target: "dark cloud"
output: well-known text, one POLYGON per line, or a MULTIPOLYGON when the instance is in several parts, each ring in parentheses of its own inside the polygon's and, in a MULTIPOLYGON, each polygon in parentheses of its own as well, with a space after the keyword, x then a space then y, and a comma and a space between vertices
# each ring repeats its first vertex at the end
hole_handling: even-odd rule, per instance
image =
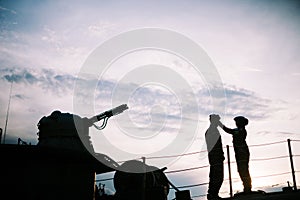
POLYGON ((7 80, 9 82, 14 82, 19 83, 23 82, 24 83, 33 84, 37 82, 39 80, 29 72, 25 70, 21 72, 17 72, 13 70, 3 70, 5 74, 5 71, 10 73, 3 76, 3 78, 7 80))
POLYGON ((29 74, 28 72, 24 74, 24 78, 26 79, 28 83, 32 84, 36 82, 37 80, 38 82, 38 79, 30 73, 29 74))
POLYGON ((26 99, 26 96, 21 94, 16 94, 11 97, 13 98, 22 99, 20 100, 26 99))
POLYGON ((0 69, 0 77, 1 79, 9 82, 13 82, 18 84, 33 85, 37 85, 46 90, 48 90, 52 91, 57 94, 59 94, 71 89, 72 89, 74 84, 76 80, 76 77, 68 74, 59 74, 53 70, 45 69, 19 68, 15 67, 13 68, 6 68, 0 69))
POLYGON ((16 82, 17 83, 21 82, 22 78, 22 76, 14 74, 10 75, 5 75, 4 77, 7 81, 12 82, 16 82))

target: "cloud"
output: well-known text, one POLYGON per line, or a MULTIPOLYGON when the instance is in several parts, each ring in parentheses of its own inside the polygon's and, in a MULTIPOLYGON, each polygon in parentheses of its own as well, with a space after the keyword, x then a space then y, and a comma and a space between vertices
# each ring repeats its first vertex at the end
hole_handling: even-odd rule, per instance
POLYGON ((201 109, 205 114, 210 114, 211 110, 205 107, 209 101, 211 91, 219 94, 225 94, 225 100, 223 95, 218 96, 222 103, 226 104, 226 114, 231 117, 238 115, 244 115, 251 118, 257 119, 261 119, 270 117, 272 113, 278 110, 278 106, 274 107, 276 103, 270 99, 264 98, 260 96, 254 92, 246 89, 237 87, 232 85, 226 85, 226 84, 222 87, 214 88, 210 91, 204 89, 200 89, 197 95, 201 97, 201 101, 198 102, 201 109))
POLYGON ((285 136, 283 137, 290 136, 294 136, 298 137, 300 135, 297 133, 290 132, 278 131, 260 131, 256 133, 263 136, 285 136))
POLYGON ((15 68, 0 68, 0 75, 1 89, 0 100, 1 104, 0 111, 0 127, 4 127, 4 122, 5 122, 10 83, 13 83, 12 88, 12 95, 10 107, 7 134, 8 132, 7 142, 11 142, 15 143, 15 138, 21 138, 24 140, 30 140, 33 144, 36 143, 37 138, 36 134, 37 130, 36 125, 41 117, 50 113, 55 109, 67 110, 72 111, 72 90, 76 77, 66 74, 47 69, 21 68, 13 67, 15 68))
POLYGON ((239 114, 243 114, 247 116, 252 118, 261 119, 269 117, 275 110, 273 107, 274 102, 270 99, 268 99, 261 97, 255 93, 251 91, 244 89, 237 88, 230 86, 232 87, 226 87, 225 90, 227 101, 227 112, 228 114, 233 116, 239 114))
POLYGON ((16 67, 12 68, 6 68, 0 69, 0 78, 8 82, 13 82, 17 84, 30 85, 36 85, 46 90, 50 90, 57 95, 58 95, 67 90, 71 90, 75 82, 76 78, 76 77, 71 75, 62 73, 58 73, 53 70, 49 69, 43 69, 23 68, 19 68, 16 67))
POLYGON ((15 98, 23 100, 23 99, 28 98, 24 95, 20 94, 14 94, 16 95, 12 96, 12 98, 15 98))
POLYGON ((0 6, 0 10, 2 11, 6 11, 11 13, 12 14, 16 14, 18 13, 14 10, 10 9, 0 6))
POLYGON ((93 23, 88 26, 88 32, 91 36, 102 37, 105 35, 109 35, 108 34, 111 30, 116 29, 116 25, 108 21, 99 21, 94 23, 93 23))
POLYGON ((263 72, 263 70, 258 67, 259 68, 251 67, 244 67, 243 71, 244 69, 244 71, 253 72, 263 72))
POLYGON ((0 32, 2 32, 4 30, 8 28, 14 27, 17 23, 16 19, 17 13, 15 10, 11 9, 1 6, 0 7, 0 20, 1 18, 0 23, 1 30, 0 32))
MULTIPOLYGON (((188 91, 179 91, 175 95, 167 90, 158 86, 146 86, 142 87, 134 83, 120 83, 114 80, 105 80, 87 79, 79 78, 73 75, 50 69, 22 68, 13 67, 15 68, 4 68, 0 69, 0 80, 2 83, 1 88, 3 92, 0 96, 3 106, 7 100, 8 90, 8 83, 13 82, 13 91, 11 107, 11 120, 9 127, 14 130, 14 135, 23 139, 30 138, 36 138, 35 132, 29 130, 36 130, 36 123, 42 116, 50 114, 54 110, 58 109, 64 112, 74 113, 73 100, 74 102, 74 90, 75 84, 79 84, 83 88, 76 94, 82 97, 84 107, 89 103, 94 102, 94 113, 88 112, 81 117, 94 115, 111 108, 113 101, 115 106, 118 104, 127 103, 130 108, 125 114, 117 117, 127 131, 147 137, 149 137, 157 132, 174 136, 184 126, 192 127, 198 123, 203 124, 197 129, 205 129, 207 116, 213 112, 211 97, 209 91, 201 87, 195 95, 188 91), (19 126, 17 121, 22 121, 23 126, 19 126), (117 85, 120 90, 115 90, 117 85), (184 97, 181 100, 178 96, 184 97)), ((272 100, 263 98, 251 91, 233 86, 225 85, 222 91, 215 91, 225 93, 225 100, 223 95, 215 97, 221 102, 226 103, 226 115, 231 116, 242 114, 253 119, 264 119, 269 117, 272 113, 272 100)), ((191 132, 185 136, 191 140, 194 134, 198 134, 191 132)), ((2 113, 6 113, 5 106, 1 110, 2 113)), ((3 122, 5 116, 0 116, 3 122)), ((213 90, 220 90, 218 87, 213 90)))
MULTIPOLYGON (((0 69, 0 78, 9 82, 14 82, 18 84, 33 85, 37 85, 43 89, 52 91, 54 94, 58 95, 66 91, 71 92, 76 82, 80 84, 86 84, 85 87, 92 87, 92 84, 96 84, 96 88, 95 95, 97 100, 113 98, 113 92, 115 92, 115 87, 118 86, 121 93, 118 97, 127 101, 133 105, 139 105, 141 109, 137 112, 133 111, 132 113, 143 113, 142 110, 149 112, 152 106, 158 106, 163 105, 172 108, 177 108, 172 111, 168 110, 173 114, 168 114, 169 117, 176 117, 176 115, 181 114, 177 107, 186 107, 186 111, 196 114, 198 113, 198 107, 201 114, 206 115, 211 113, 209 104, 211 100, 210 92, 214 92, 220 94, 225 93, 226 100, 227 114, 230 115, 235 115, 239 113, 244 113, 253 118, 263 118, 269 116, 272 105, 272 100, 263 98, 249 90, 230 85, 226 85, 221 89, 225 91, 220 91, 220 88, 212 88, 216 91, 209 91, 205 88, 200 88, 196 95, 198 99, 198 105, 192 105, 190 99, 195 94, 189 94, 182 102, 178 102, 177 96, 167 91, 155 86, 153 87, 141 87, 133 83, 122 83, 120 86, 115 80, 103 80, 99 83, 98 80, 80 80, 75 76, 70 74, 59 72, 49 69, 17 68, 6 68, 0 69), (132 99, 123 99, 129 97, 132 99)), ((222 99, 225 97, 220 95, 218 98, 222 99)))

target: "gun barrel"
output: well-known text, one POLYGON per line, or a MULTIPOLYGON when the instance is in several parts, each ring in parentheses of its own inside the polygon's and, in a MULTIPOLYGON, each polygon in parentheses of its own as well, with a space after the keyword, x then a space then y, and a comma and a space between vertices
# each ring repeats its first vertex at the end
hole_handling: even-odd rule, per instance
POLYGON ((123 104, 119 106, 104 112, 91 118, 90 119, 91 123, 94 123, 103 119, 112 117, 113 116, 117 115, 123 112, 128 109, 128 108, 127 104, 123 104))

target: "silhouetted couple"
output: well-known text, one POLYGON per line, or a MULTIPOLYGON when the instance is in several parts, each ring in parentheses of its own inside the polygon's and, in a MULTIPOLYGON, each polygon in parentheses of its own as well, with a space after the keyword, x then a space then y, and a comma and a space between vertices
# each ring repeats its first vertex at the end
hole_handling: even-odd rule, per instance
POLYGON ((221 199, 218 195, 220 189, 223 182, 224 174, 223 163, 224 159, 224 155, 221 137, 219 132, 217 128, 219 126, 226 132, 232 135, 233 139, 233 145, 235 153, 236 163, 237 161, 237 167, 239 174, 244 186, 244 193, 251 193, 251 178, 249 172, 249 159, 250 153, 246 141, 247 132, 245 127, 248 123, 248 119, 242 116, 235 117, 234 120, 236 123, 237 128, 233 129, 228 128, 221 123, 219 115, 213 114, 209 116, 210 125, 205 134, 206 141, 208 153, 208 157, 210 165, 209 184, 207 198, 209 200, 221 199))

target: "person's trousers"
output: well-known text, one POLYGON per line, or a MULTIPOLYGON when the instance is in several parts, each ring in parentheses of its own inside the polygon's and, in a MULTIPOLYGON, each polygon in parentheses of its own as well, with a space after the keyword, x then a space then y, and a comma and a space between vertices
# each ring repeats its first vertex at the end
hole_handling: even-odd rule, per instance
POLYGON ((244 188, 244 192, 250 192, 252 187, 250 174, 249 171, 249 161, 245 160, 241 160, 243 161, 237 161, 237 166, 238 172, 243 183, 244 188))
POLYGON ((223 182, 224 172, 223 162, 219 163, 216 163, 210 166, 209 180, 208 193, 208 194, 216 196, 218 195, 220 189, 223 182))

